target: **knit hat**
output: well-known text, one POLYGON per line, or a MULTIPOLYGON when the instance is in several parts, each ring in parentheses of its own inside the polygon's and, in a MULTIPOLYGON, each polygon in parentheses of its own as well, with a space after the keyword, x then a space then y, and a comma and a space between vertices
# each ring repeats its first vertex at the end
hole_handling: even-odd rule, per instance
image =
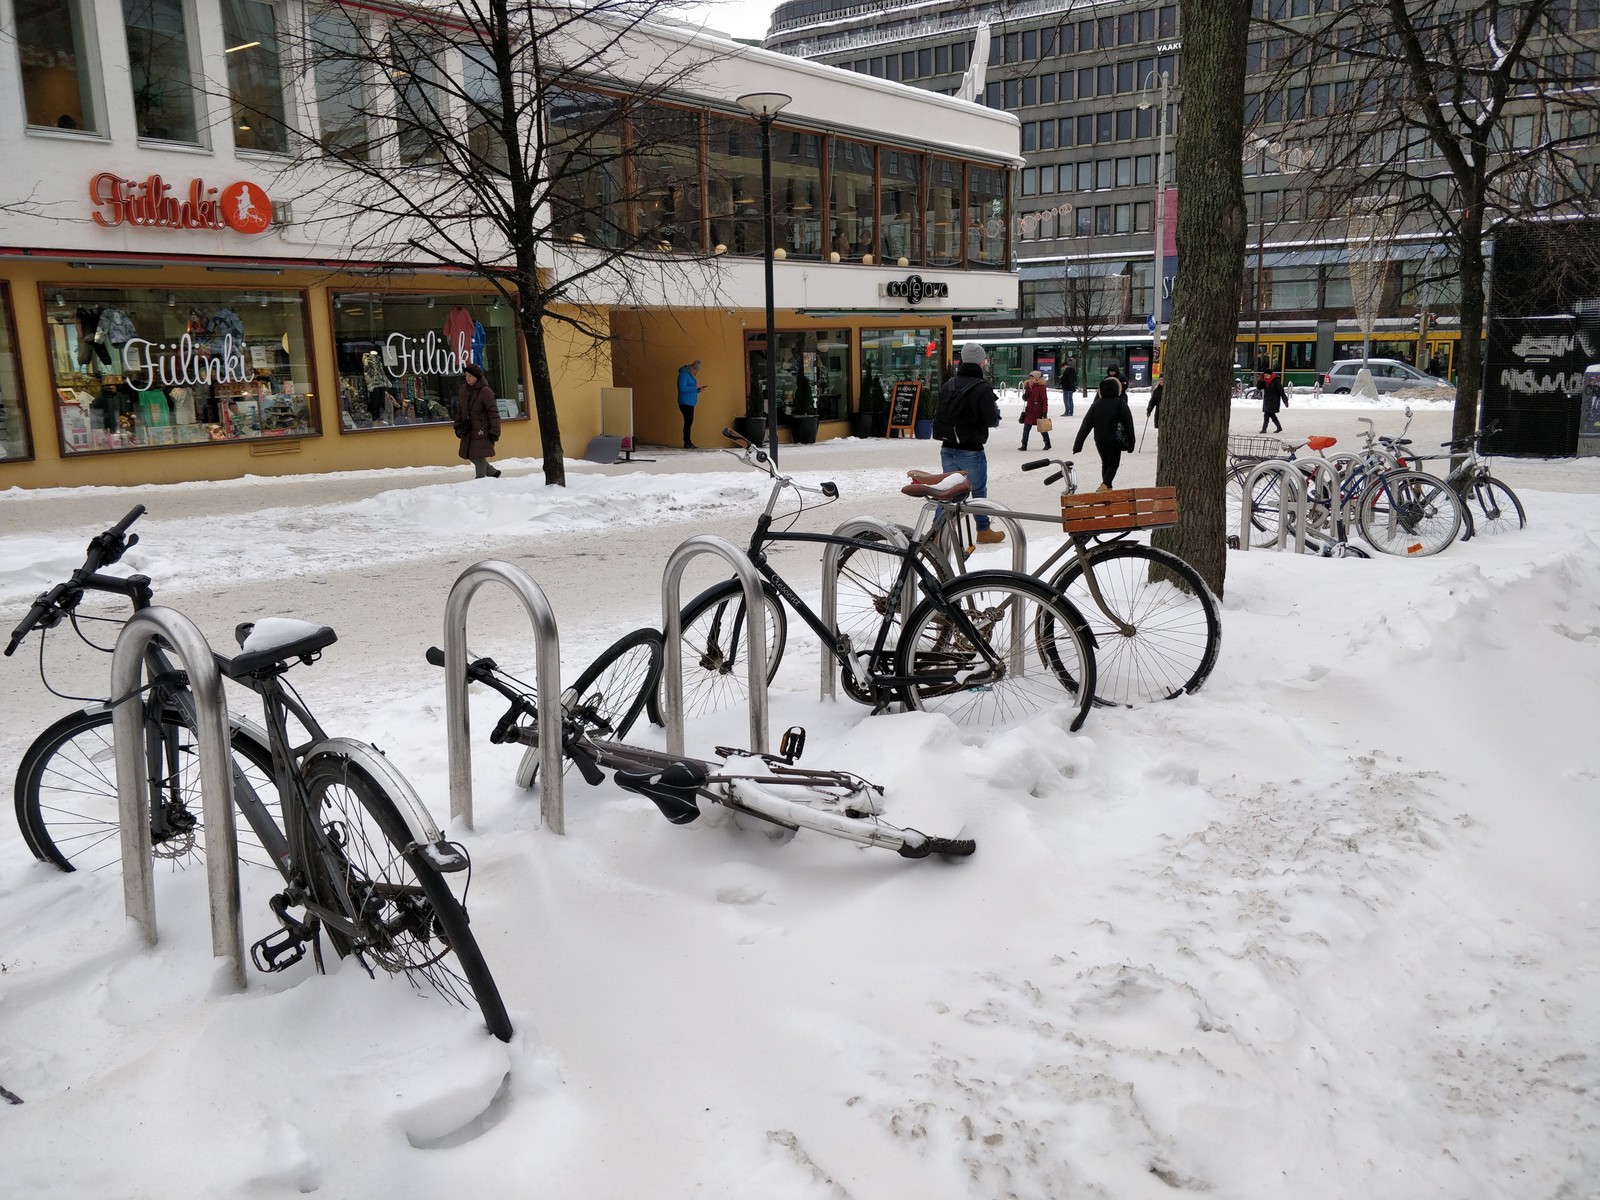
POLYGON ((961 363, 966 364, 982 365, 987 359, 986 351, 980 343, 966 343, 963 347, 961 353, 961 363))

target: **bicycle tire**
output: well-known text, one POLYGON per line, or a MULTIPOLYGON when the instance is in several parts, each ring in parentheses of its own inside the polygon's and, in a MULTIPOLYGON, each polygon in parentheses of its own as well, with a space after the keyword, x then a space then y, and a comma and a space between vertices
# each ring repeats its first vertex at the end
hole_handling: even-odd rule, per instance
MULTIPOLYGON (((96 871, 121 865, 121 846, 111 709, 82 709, 57 720, 37 737, 21 759, 14 783, 15 816, 27 846, 36 858, 66 871, 96 871)), ((163 790, 168 793, 169 818, 188 828, 152 845, 153 857, 170 861, 180 870, 203 860, 204 844, 197 736, 171 710, 162 719, 163 730, 174 735, 179 759, 164 764, 163 790)), ((282 826, 269 747, 243 728, 234 728, 231 741, 236 768, 247 776, 274 821, 282 826)), ((247 822, 236 821, 240 861, 276 868, 247 822)))
MULTIPOLYGON (((660 631, 643 627, 624 636, 601 653, 578 677, 570 689, 573 711, 587 710, 586 731, 593 737, 622 740, 658 693, 664 658, 664 639, 660 631)), ((537 780, 541 753, 539 745, 528 745, 518 770, 516 783, 523 788, 531 788, 537 780)))
POLYGON ((1495 477, 1485 475, 1469 483, 1464 499, 1466 512, 1475 532, 1497 534, 1526 527, 1525 513, 1520 500, 1509 486, 1495 477), (1475 508, 1482 516, 1473 515, 1475 508))
POLYGON ((1378 552, 1403 557, 1424 557, 1438 553, 1457 538, 1463 525, 1461 500, 1445 481, 1418 471, 1408 469, 1381 473, 1374 478, 1357 501, 1357 524, 1363 538, 1378 552))
POLYGON ((490 1033, 508 1042, 513 1030, 497 987, 472 932, 464 906, 415 841, 395 799, 382 783, 344 756, 318 755, 304 773, 306 808, 296 808, 297 854, 310 894, 319 906, 345 916, 363 935, 357 941, 325 924, 331 944, 341 956, 354 956, 367 968, 404 976, 416 988, 425 983, 444 998, 467 1009, 476 1004, 490 1033))
MULTIPOLYGON (((716 711, 735 703, 748 705, 747 671, 743 651, 745 604, 741 584, 735 579, 712 586, 691 600, 682 611, 680 637, 682 650, 683 716, 688 717, 716 711)), ((769 683, 777 672, 786 645, 787 621, 783 604, 770 585, 762 581, 767 613, 769 683)))
MULTIPOLYGON (((885 615, 900 610, 891 594, 905 560, 893 554, 851 547, 840 556, 835 573, 836 586, 835 631, 849 638, 854 651, 859 654, 870 654, 877 640, 885 615)), ((924 543, 917 550, 918 557, 941 584, 951 577, 950 564, 934 547, 924 543)), ((841 673, 841 681, 847 693, 860 702, 871 704, 875 698, 859 693, 848 671, 841 673)), ((885 642, 886 652, 891 655, 899 640, 900 622, 895 621, 885 642)), ((855 535, 860 541, 881 542, 880 534, 865 532, 855 535)), ((909 583, 917 590, 918 581, 914 575, 909 583)))
POLYGON ((1198 571, 1179 556, 1143 543, 1119 540, 1089 547, 1087 557, 1107 606, 1136 631, 1125 635, 1098 607, 1084 577, 1084 559, 1074 557, 1047 582, 1069 599, 1086 620, 1094 637, 1096 667, 1095 702, 1102 705, 1129 706, 1170 699, 1198 690, 1216 664, 1220 646, 1220 606, 1198 571))
POLYGON ((942 712, 961 725, 994 725, 1065 703, 1074 712, 1070 729, 1079 730, 1094 699, 1096 667, 1088 625, 1072 603, 1041 580, 1009 571, 981 571, 962 576, 946 584, 938 596, 926 598, 910 616, 898 650, 897 673, 909 681, 901 689, 908 708, 942 712), (963 638, 950 614, 957 605, 985 639, 992 653, 1005 665, 999 678, 948 680, 949 674, 988 669, 974 666, 982 660, 963 638), (1015 646, 1013 628, 1019 628, 1032 645, 1015 646), (1046 669, 1042 672, 1027 670, 1034 655, 1046 669), (1013 651, 1021 653, 1023 671, 1015 674, 1013 651))

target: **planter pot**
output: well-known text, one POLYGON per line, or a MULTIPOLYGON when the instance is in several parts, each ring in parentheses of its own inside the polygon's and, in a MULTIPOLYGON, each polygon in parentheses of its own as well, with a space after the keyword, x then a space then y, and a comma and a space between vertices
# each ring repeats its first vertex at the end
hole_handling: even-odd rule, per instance
POLYGON ((795 442, 801 444, 811 444, 816 441, 819 419, 817 415, 791 415, 789 419, 791 434, 795 442))
POLYGON ((765 417, 741 417, 734 419, 733 424, 734 429, 749 441, 758 446, 764 445, 766 438, 767 421, 765 417))
POLYGON ((889 415, 886 409, 872 413, 872 429, 871 436, 882 438, 887 436, 889 415))
POLYGON ((874 436, 874 418, 871 412, 856 412, 851 419, 851 432, 853 437, 860 438, 868 438, 874 436))
POLYGON ((915 422, 914 428, 915 438, 925 440, 931 439, 933 432, 933 421, 930 419, 920 419, 915 422))

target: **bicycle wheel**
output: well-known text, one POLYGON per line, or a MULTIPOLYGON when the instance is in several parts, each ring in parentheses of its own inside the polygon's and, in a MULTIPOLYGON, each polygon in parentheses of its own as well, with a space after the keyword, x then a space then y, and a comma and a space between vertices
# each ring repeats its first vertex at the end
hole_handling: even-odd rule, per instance
POLYGON ((938 596, 923 600, 908 621, 898 649, 898 673, 908 681, 903 690, 908 707, 943 713, 961 725, 989 725, 1019 719, 1055 705, 1067 705, 1074 713, 1071 729, 1079 729, 1094 698, 1096 667, 1088 627, 1072 603, 1040 580, 1008 571, 982 571, 950 581, 938 596))
POLYGON ((1444 481, 1414 470, 1385 471, 1374 478, 1357 502, 1358 527, 1364 539, 1377 551, 1398 556, 1421 557, 1437 553, 1455 540, 1462 527, 1462 505, 1456 494, 1444 481))
MULTIPOLYGON (((682 611, 680 644, 682 648, 683 715, 689 717, 748 702, 747 669, 744 654, 745 605, 742 588, 736 579, 713 586, 693 599, 682 611)), ((783 605, 771 587, 763 582, 766 610, 768 681, 776 674, 786 643, 787 622, 783 605)))
POLYGON ((575 696, 574 708, 587 714, 589 730, 596 736, 618 740, 626 735, 646 706, 649 697, 658 687, 662 668, 664 640, 659 632, 650 628, 641 628, 626 635, 608 648, 580 674, 572 689, 575 696))
POLYGON ((1114 541, 1089 548, 1088 560, 1108 609, 1134 629, 1125 635, 1098 606, 1086 582, 1083 559, 1074 557, 1048 583, 1068 598, 1082 614, 1094 636, 1097 675, 1094 698, 1098 704, 1133 705, 1173 698, 1200 688, 1214 667, 1220 644, 1220 619, 1217 601, 1197 571, 1178 556, 1139 542, 1114 541))
MULTIPOLYGON (((905 560, 894 554, 852 547, 841 555, 836 568, 836 628, 838 633, 849 637, 856 652, 870 652, 875 645, 885 614, 900 615, 899 599, 891 595, 905 560)), ((950 564, 932 547, 925 544, 918 548, 918 558, 941 583, 951 577, 950 564)), ((898 639, 898 628, 893 628, 885 645, 892 650, 898 639)), ((882 540, 875 533, 856 534, 859 540, 873 542, 882 540)), ((913 576, 913 607, 920 596, 913 576)))
MULTIPOLYGON (((1280 477, 1274 473, 1265 475, 1256 481, 1252 494, 1251 538, 1249 544, 1252 548, 1276 545, 1280 503, 1280 477)), ((1225 485, 1226 493, 1225 505, 1228 534, 1238 536, 1240 532, 1245 481, 1256 464, 1252 463, 1229 469, 1225 485)))
POLYGON ((308 808, 297 811, 298 857, 317 906, 343 917, 354 932, 337 929, 324 921, 331 943, 341 956, 354 955, 369 971, 375 968, 405 978, 419 989, 425 985, 461 1007, 478 1007, 491 1034, 508 1042, 513 1030, 496 985, 472 933, 464 906, 414 839, 392 794, 371 775, 347 758, 328 755, 311 762, 304 775, 308 808))
MULTIPOLYGON (((35 857, 67 871, 95 871, 121 864, 121 846, 111 710, 89 709, 66 715, 41 733, 23 756, 15 779, 15 814, 25 841, 35 857)), ((180 869, 203 860, 205 846, 197 736, 171 711, 162 717, 160 741, 148 743, 149 777, 160 785, 161 820, 152 824, 152 855, 180 869)), ((269 747, 241 728, 231 735, 235 769, 251 784, 274 822, 281 822, 269 747)), ((239 859, 256 865, 275 867, 249 823, 239 819, 236 823, 239 859)))
POLYGON ((1518 497, 1507 485, 1492 476, 1484 475, 1474 480, 1465 492, 1466 507, 1475 531, 1486 535, 1503 533, 1525 527, 1525 513, 1518 497))

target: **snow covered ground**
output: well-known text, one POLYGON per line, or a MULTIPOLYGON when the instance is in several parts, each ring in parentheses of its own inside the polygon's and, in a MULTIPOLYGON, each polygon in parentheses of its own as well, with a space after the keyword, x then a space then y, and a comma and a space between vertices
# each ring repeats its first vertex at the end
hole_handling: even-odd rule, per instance
MULTIPOLYGON (((62 874, 33 862, 13 828, 0 833, 0 1079, 24 1104, 0 1106, 0 1194, 23 1197, 694 1197, 782 1200, 1213 1196, 1311 1200, 1600 1196, 1600 742, 1600 462, 1522 463, 1497 464, 1528 506, 1529 528, 1418 560, 1324 560, 1258 552, 1230 556, 1220 664, 1198 695, 1137 711, 1096 711, 1078 736, 1054 713, 1003 730, 961 730, 925 713, 882 716, 816 698, 817 648, 796 622, 773 700, 772 727, 807 726, 806 763, 857 770, 885 786, 890 821, 979 840, 970 860, 915 863, 806 832, 780 844, 719 815, 674 828, 641 798, 568 775, 566 838, 538 828, 538 802, 513 787, 514 752, 488 745, 489 697, 475 700, 477 830, 457 831, 473 853, 472 921, 519 1030, 509 1047, 486 1036, 477 1017, 345 964, 318 978, 305 965, 229 994, 209 953, 203 871, 158 874, 159 945, 147 950, 125 924, 118 877, 62 874)), ((533 463, 510 461, 500 482, 440 469, 153 488, 0 493, 0 627, 80 560, 84 541, 139 501, 151 508, 127 560, 224 649, 234 621, 278 613, 334 624, 341 642, 294 677, 331 730, 382 745, 442 820, 447 814, 442 686, 420 653, 437 640, 446 590, 463 567, 491 555, 522 564, 552 595, 568 674, 629 627, 659 621, 659 572, 669 550, 690 533, 747 534, 766 490, 729 458, 664 451, 647 467, 575 469, 567 492, 544 489, 533 463)), ((845 443, 785 450, 785 468, 839 482, 846 502, 801 522, 825 530, 853 511, 911 519, 900 472, 936 458, 927 442, 845 443)), ((0 777, 47 722, 73 706, 42 690, 32 644, 0 666, 0 777)), ((473 608, 473 648, 532 673, 525 620, 488 590, 473 608)), ((1293 397, 1284 435, 1355 434, 1360 414, 1396 431, 1403 417, 1293 397)), ((991 449, 992 493, 1019 507, 1049 505, 1003 426, 991 449)), ((103 688, 106 662, 51 637, 52 682, 87 694, 103 688)), ((745 739, 742 712, 690 725, 690 752, 745 739)), ((270 931, 267 876, 245 871, 246 940, 270 931)), ((1443 440, 1449 411, 1420 409, 1414 432, 1443 440)), ((793 554, 780 565, 815 593, 815 564, 793 554)), ((1153 477, 1155 432, 1125 481, 1153 477)))

